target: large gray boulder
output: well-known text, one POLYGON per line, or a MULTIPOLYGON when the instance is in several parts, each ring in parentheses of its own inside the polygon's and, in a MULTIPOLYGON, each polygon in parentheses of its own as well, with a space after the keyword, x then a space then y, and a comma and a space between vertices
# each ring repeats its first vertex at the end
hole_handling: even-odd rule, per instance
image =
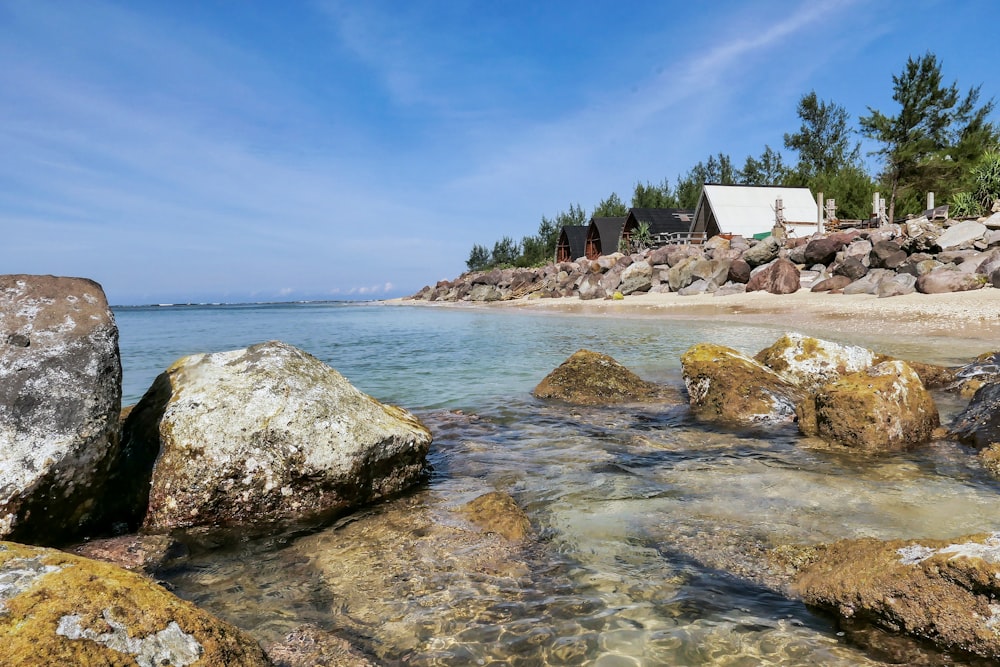
POLYGON ((120 436, 121 368, 118 345, 118 331, 101 286, 87 279, 46 276, 0 275, 0 539, 49 544, 65 542, 82 533, 95 521, 101 493, 119 451, 120 436))
POLYGON ((771 262, 777 258, 782 247, 782 241, 773 236, 768 236, 760 241, 743 253, 742 258, 745 261, 752 267, 756 267, 771 262))
POLYGON ((621 275, 621 282, 619 286, 619 290, 624 295, 640 292, 648 292, 652 285, 652 277, 653 271, 652 266, 646 261, 638 261, 625 268, 621 275))
POLYGON ((187 356, 179 360, 160 376, 126 420, 124 434, 131 452, 141 457, 158 450, 149 488, 149 502, 143 526, 146 533, 198 526, 265 525, 336 514, 406 489, 421 477, 432 435, 410 412, 380 403, 353 387, 340 373, 299 349, 275 340, 235 351, 187 356))
POLYGON ((936 240, 936 245, 942 250, 946 250, 966 246, 983 237, 987 230, 986 226, 974 220, 969 220, 953 225, 944 231, 936 240))
POLYGON ((917 291, 926 294, 948 293, 975 290, 983 288, 988 281, 987 277, 981 274, 963 272, 947 265, 922 275, 917 279, 916 286, 917 291))

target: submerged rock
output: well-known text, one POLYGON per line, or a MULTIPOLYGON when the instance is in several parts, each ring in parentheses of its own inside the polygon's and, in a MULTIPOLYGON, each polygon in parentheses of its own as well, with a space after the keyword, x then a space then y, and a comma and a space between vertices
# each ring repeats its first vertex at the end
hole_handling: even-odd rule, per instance
POLYGON ((588 350, 582 349, 576 352, 542 380, 532 392, 536 397, 544 399, 556 399, 579 405, 604 405, 627 402, 651 401, 671 397, 669 388, 643 380, 610 356, 588 350))
POLYGON ((519 541, 524 539, 531 531, 530 521, 525 513, 509 494, 497 491, 493 491, 480 496, 463 506, 462 510, 472 523, 488 532, 497 534, 511 541, 519 541))
POLYGON ((431 437, 429 432, 410 412, 381 403, 354 388, 342 375, 312 356, 289 345, 274 341, 229 352, 184 356, 159 377, 126 421, 126 436, 137 459, 159 451, 150 481, 148 510, 143 524, 145 532, 158 532, 195 526, 264 525, 338 513, 401 491, 421 478, 431 437))
POLYGON ((0 642, 4 665, 156 665, 253 666, 270 664, 259 645, 250 636, 171 594, 152 580, 104 563, 53 550, 0 541, 0 642))
POLYGON ((802 399, 802 391, 785 378, 756 360, 728 347, 706 343, 691 346, 681 357, 682 371, 692 409, 699 417, 747 424, 788 422, 794 419, 796 402, 802 399))
POLYGON ((345 639, 313 625, 305 625, 297 628, 287 635, 283 642, 272 644, 266 648, 267 655, 276 667, 376 667, 376 663, 345 639))
POLYGON ((796 578, 795 587, 807 603, 827 608, 846 618, 872 622, 886 629, 928 640, 945 649, 966 651, 989 658, 1000 658, 1000 605, 995 601, 1000 592, 1000 533, 967 536, 951 540, 894 540, 885 542, 870 538, 840 541, 816 551, 815 561, 803 567, 796 578))
POLYGON ((982 448, 1000 444, 1000 383, 985 384, 976 391, 967 407, 955 420, 950 429, 952 435, 961 441, 982 448))
POLYGON ((807 435, 817 436, 836 444, 868 451, 887 451, 900 450, 927 441, 939 423, 939 415, 933 399, 921 382, 919 377, 904 361, 891 361, 881 363, 866 370, 846 375, 822 387, 799 404, 797 408, 800 430, 807 435))
POLYGON ((846 374, 861 371, 872 365, 875 355, 872 351, 858 346, 840 344, 794 333, 787 333, 772 345, 755 355, 755 359, 793 382, 807 391, 812 391, 846 374))
POLYGON ((101 496, 120 449, 121 368, 116 324, 101 286, 87 279, 46 276, 0 275, 0 538, 9 537, 22 542, 59 544, 80 536, 98 520, 101 496))

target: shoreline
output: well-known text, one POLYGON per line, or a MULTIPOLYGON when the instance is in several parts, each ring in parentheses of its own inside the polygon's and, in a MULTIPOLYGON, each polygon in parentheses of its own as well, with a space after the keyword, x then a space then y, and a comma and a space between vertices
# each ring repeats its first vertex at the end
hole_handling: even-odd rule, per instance
POLYGON ((954 337, 966 340, 992 341, 1000 349, 1000 289, 987 287, 979 290, 938 294, 915 293, 886 298, 866 294, 856 295, 814 293, 805 288, 791 295, 776 295, 761 291, 717 297, 710 295, 681 296, 675 293, 654 293, 632 294, 620 300, 602 299, 582 300, 577 297, 534 299, 525 298, 492 302, 454 302, 411 300, 401 298, 376 302, 381 305, 474 310, 499 310, 530 313, 594 317, 643 318, 778 324, 796 327, 823 328, 832 332, 851 333, 863 328, 908 337, 919 336, 954 337))

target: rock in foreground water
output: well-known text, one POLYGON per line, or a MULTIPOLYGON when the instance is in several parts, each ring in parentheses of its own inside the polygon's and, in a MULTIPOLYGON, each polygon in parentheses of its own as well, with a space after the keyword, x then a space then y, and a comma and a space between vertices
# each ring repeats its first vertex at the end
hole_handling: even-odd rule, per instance
POLYGON ((1000 445, 1000 383, 990 383, 982 386, 976 391, 967 407, 955 420, 951 428, 952 434, 959 440, 981 448, 1000 445))
POLYGON ((170 593, 155 582, 114 566, 49 549, 24 546, 9 542, 0 542, 0 654, 5 665, 138 665, 148 667, 161 665, 188 666, 270 665, 259 645, 249 636, 170 593))
POLYGON ((196 526, 265 525, 339 513, 404 490, 420 479, 431 439, 430 433, 410 412, 380 403, 352 386, 342 375, 302 350, 274 341, 235 351, 194 355, 180 359, 161 375, 126 420, 125 431, 131 450, 160 452, 153 469, 144 530, 152 533, 196 526))
POLYGON ((887 361, 861 372, 850 374, 824 386, 800 404, 798 410, 800 430, 807 435, 814 435, 834 443, 867 451, 890 451, 899 450, 925 442, 939 424, 939 415, 933 399, 916 374, 904 361, 887 361))
POLYGON ((946 540, 896 540, 885 542, 874 539, 843 540, 818 551, 818 558, 800 571, 795 586, 807 603, 831 609, 843 617, 871 622, 892 631, 904 633, 930 641, 944 648, 966 651, 990 658, 1000 658, 1000 634, 997 630, 1000 612, 996 599, 1000 592, 1000 532, 946 540))
POLYGON ((805 389, 811 391, 846 374, 861 371, 871 366, 876 356, 872 351, 858 346, 840 344, 794 333, 787 333, 772 345, 755 355, 755 359, 805 389))
POLYGON ((700 417, 747 424, 791 422, 795 416, 795 405, 802 397, 802 391, 782 376, 758 361, 728 347, 706 343, 691 346, 681 357, 682 369, 691 407, 700 417))
POLYGON ((95 520, 100 495, 119 450, 120 432, 121 371, 117 328, 101 286, 86 279, 46 276, 0 275, 0 536, 32 543, 63 543, 82 533, 95 520))
POLYGON ((582 349, 577 351, 541 381, 532 392, 537 398, 556 399, 579 405, 604 405, 627 402, 649 401, 670 396, 669 388, 645 381, 608 355, 582 349))

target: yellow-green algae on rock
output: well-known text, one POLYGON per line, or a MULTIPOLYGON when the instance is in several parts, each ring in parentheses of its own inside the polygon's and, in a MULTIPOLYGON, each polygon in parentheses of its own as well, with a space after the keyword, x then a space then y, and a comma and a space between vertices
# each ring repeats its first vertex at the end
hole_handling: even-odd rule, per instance
POLYGON ((681 357, 682 370, 692 409, 701 417, 741 423, 772 423, 793 421, 795 414, 795 403, 802 398, 803 391, 773 370, 734 349, 710 343, 700 343, 689 348, 681 357))
POLYGON ((874 622, 884 628, 929 640, 944 648, 960 650, 995 659, 1000 657, 1000 604, 996 601, 1000 591, 1000 533, 971 535, 948 540, 902 540, 882 541, 871 538, 844 540, 815 549, 814 561, 801 568, 794 586, 807 603, 832 609, 842 616, 874 622))
POLYGON ((584 349, 577 351, 542 380, 532 392, 537 398, 556 399, 579 405, 605 405, 617 403, 648 401, 662 399, 680 400, 668 387, 645 381, 610 356, 584 349))
POLYGON ((800 403, 798 407, 799 426, 802 432, 849 447, 872 451, 890 451, 904 449, 928 440, 939 423, 939 414, 933 399, 916 374, 904 361, 892 361, 883 363, 861 372, 849 374, 820 388, 817 392, 800 403))
POLYGON ((270 664, 256 641, 238 629, 181 600, 147 578, 111 565, 50 549, 0 542, 0 654, 4 667, 28 665, 160 666, 164 665, 204 667, 237 665, 244 667, 270 664))

